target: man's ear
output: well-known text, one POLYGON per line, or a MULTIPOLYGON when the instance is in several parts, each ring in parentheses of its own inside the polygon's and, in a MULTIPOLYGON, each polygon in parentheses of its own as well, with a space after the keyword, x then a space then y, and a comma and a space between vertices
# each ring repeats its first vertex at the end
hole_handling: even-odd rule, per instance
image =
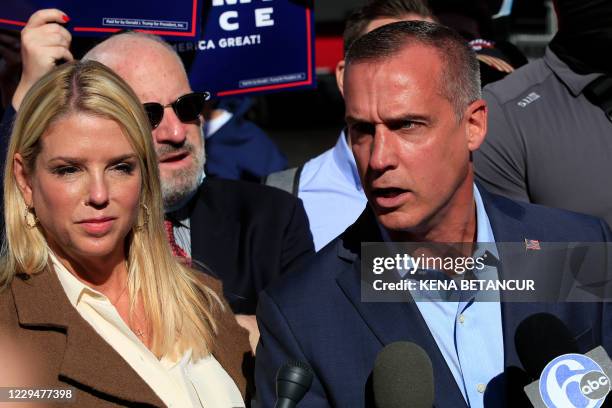
POLYGON ((463 118, 466 122, 466 134, 468 149, 473 152, 478 149, 483 142, 485 138, 487 130, 487 108, 486 103, 482 98, 471 103, 468 107, 463 118))
POLYGON ((341 59, 336 66, 335 72, 337 84, 339 90, 342 96, 344 96, 343 91, 343 77, 344 73, 345 63, 344 59, 341 59))
POLYGON ((26 166, 22 157, 19 153, 16 153, 13 160, 13 172, 19 189, 27 206, 29 207, 33 207, 32 190, 30 179, 26 166))

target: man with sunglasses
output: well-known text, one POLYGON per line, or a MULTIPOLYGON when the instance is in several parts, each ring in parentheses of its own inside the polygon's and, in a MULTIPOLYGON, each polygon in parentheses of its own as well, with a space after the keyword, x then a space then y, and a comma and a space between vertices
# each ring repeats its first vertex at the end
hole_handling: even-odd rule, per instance
MULTIPOLYGON (((83 59, 97 60, 110 67, 128 83, 142 102, 151 122, 154 143, 158 156, 164 203, 167 215, 166 225, 171 245, 176 255, 187 257, 194 266, 206 268, 223 282, 225 295, 235 313, 254 315, 259 292, 275 277, 296 270, 314 251, 307 219, 301 201, 282 191, 253 183, 207 178, 204 173, 205 155, 201 113, 205 102, 209 97, 208 92, 195 92, 191 89, 181 60, 171 47, 160 38, 138 33, 123 33, 109 38, 88 52, 83 59)), ((60 10, 40 10, 32 16, 22 33, 24 70, 20 84, 13 98, 13 107, 17 110, 24 94, 35 81, 54 66, 58 59, 73 59, 69 51, 70 35, 61 24, 66 18, 60 10), (58 35, 48 35, 52 31, 58 35)), ((9 139, 0 135, 3 145, 9 139)), ((11 119, 5 115, 4 124, 11 119)))

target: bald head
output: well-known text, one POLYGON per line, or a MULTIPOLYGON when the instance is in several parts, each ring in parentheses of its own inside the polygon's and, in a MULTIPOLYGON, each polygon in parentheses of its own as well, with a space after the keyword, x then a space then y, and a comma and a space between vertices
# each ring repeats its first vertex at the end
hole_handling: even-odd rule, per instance
POLYGON ((164 49, 170 54, 182 65, 182 62, 172 47, 159 36, 140 33, 131 31, 119 34, 110 37, 93 48, 84 55, 83 60, 95 60, 104 63, 105 65, 124 62, 121 58, 130 57, 134 57, 133 51, 143 52, 154 51, 162 52, 164 49))
POLYGON ((151 88, 151 83, 156 85, 163 81, 179 82, 189 88, 187 75, 183 63, 178 55, 169 44, 159 37, 135 32, 129 32, 113 36, 93 48, 84 56, 82 60, 94 60, 102 63, 109 67, 125 80, 136 92, 143 102, 156 101, 148 98, 160 93, 156 90, 153 95, 147 95, 147 88, 151 88))

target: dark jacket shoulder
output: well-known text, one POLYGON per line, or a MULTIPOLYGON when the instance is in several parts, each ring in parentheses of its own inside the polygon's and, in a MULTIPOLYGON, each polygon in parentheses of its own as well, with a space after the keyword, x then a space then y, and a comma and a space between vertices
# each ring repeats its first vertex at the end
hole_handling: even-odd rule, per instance
POLYGON ((206 178, 201 188, 202 192, 200 199, 206 201, 212 208, 220 210, 226 210, 230 207, 244 211, 260 210, 263 206, 272 210, 279 208, 292 208, 299 204, 299 199, 286 192, 279 189, 260 184, 244 181, 210 177, 206 178))
POLYGON ((548 66, 542 57, 516 70, 502 79, 487 85, 483 90, 483 97, 488 100, 495 97, 501 105, 518 98, 521 99, 527 96, 529 90, 533 88, 538 88, 546 81, 554 77, 554 73, 548 66))
POLYGON ((207 178, 202 185, 192 203, 190 213, 192 258, 206 265, 212 274, 223 281, 226 298, 236 313, 254 314, 259 292, 280 275, 290 274, 299 269, 314 252, 313 243, 306 214, 300 199, 274 188, 253 183, 223 179, 207 178))
POLYGON ((612 234, 607 224, 601 218, 572 211, 519 201, 490 193, 479 185, 479 190, 483 198, 486 210, 497 242, 522 242, 525 238, 551 242, 607 242, 611 240, 612 234))

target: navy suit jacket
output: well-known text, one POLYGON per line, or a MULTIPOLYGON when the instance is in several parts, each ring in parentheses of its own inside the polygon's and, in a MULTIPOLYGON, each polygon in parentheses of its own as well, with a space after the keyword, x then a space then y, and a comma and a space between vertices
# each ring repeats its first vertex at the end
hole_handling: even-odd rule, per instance
POLYGON ((190 203, 191 247, 193 259, 204 263, 211 274, 223 282, 224 295, 235 313, 254 314, 259 292, 281 274, 292 274, 302 268, 308 259, 315 254, 307 217, 301 201, 287 193, 278 189, 253 183, 233 180, 206 178, 190 203))
MULTIPOLYGON (((384 346, 397 341, 415 342, 427 352, 433 364, 436 407, 453 408, 466 407, 466 402, 415 303, 368 303, 360 301, 360 243, 382 241, 373 213, 368 207, 359 219, 342 235, 319 252, 306 268, 286 279, 281 279, 261 293, 257 313, 261 336, 256 359, 256 384, 259 407, 272 407, 275 400, 275 375, 278 368, 292 358, 311 364, 315 374, 313 385, 299 406, 303 408, 314 407, 356 407, 371 406, 368 381, 377 354, 384 346)), ((609 242, 610 232, 606 224, 594 217, 514 201, 489 194, 480 188, 490 222, 497 242, 523 242, 525 238, 547 242, 609 242)), ((612 314, 608 303, 501 303, 505 367, 522 367, 515 350, 514 334, 519 323, 528 316, 538 312, 548 312, 560 318, 575 336, 581 352, 585 352, 602 343, 609 353, 612 349, 612 314)), ((498 406, 507 396, 499 396, 497 402, 489 406, 498 406)))
POLYGON ((252 181, 259 182, 264 176, 287 168, 287 158, 262 129, 244 117, 251 105, 250 98, 237 98, 229 103, 222 103, 221 106, 232 112, 232 118, 205 141, 207 155, 207 159, 205 167, 207 175, 229 179, 252 181))

